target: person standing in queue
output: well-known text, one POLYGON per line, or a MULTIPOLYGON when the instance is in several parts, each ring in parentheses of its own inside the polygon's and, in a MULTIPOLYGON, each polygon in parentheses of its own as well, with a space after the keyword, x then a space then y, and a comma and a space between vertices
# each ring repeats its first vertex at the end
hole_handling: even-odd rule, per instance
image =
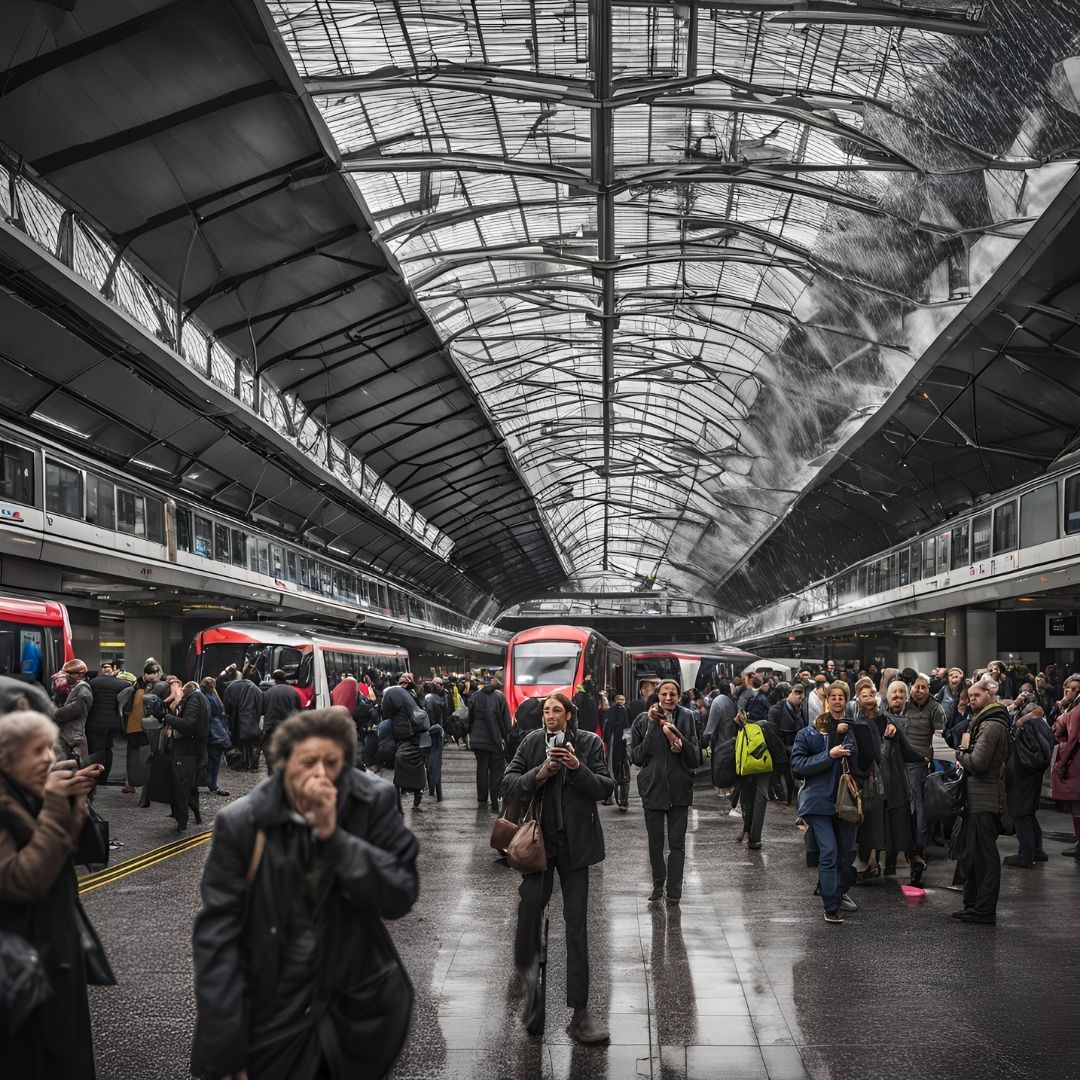
POLYGON ((513 724, 508 704, 500 689, 501 683, 500 673, 496 673, 482 689, 471 694, 467 706, 469 737, 469 747, 475 754, 477 805, 483 808, 489 801, 492 812, 499 811, 499 786, 506 767, 506 745, 513 724))
POLYGON ((607 767, 602 740, 594 733, 577 728, 574 706, 564 694, 553 694, 543 702, 543 729, 532 731, 523 738, 502 779, 502 795, 524 807, 539 795, 540 816, 548 867, 546 871, 524 875, 518 892, 520 897, 515 945, 515 960, 520 988, 527 989, 535 979, 540 946, 542 914, 552 894, 555 869, 559 872, 566 932, 567 970, 567 1005, 574 1011, 567 1032, 577 1043, 596 1044, 609 1042, 608 1032, 588 1011, 589 977, 587 923, 589 868, 605 858, 604 837, 596 805, 612 794, 614 784, 607 767))
POLYGON ((847 894, 847 889, 856 881, 853 863, 856 825, 838 817, 836 811, 837 794, 843 771, 843 762, 856 754, 856 741, 846 717, 849 692, 846 682, 838 680, 829 686, 826 696, 827 710, 818 716, 811 725, 798 731, 792 750, 791 764, 794 777, 805 780, 799 794, 798 812, 812 832, 818 848, 818 890, 823 901, 825 922, 838 924, 844 921, 840 910, 856 910, 857 906, 847 894))
POLYGON ((196 917, 193 936, 197 1019, 191 1059, 191 1074, 211 1080, 374 1080, 387 1074, 407 1034, 414 991, 382 921, 407 915, 417 898, 416 839, 404 823, 394 787, 355 768, 356 730, 352 716, 342 706, 300 712, 276 726, 271 747, 276 771, 247 795, 218 811, 201 883, 202 909, 196 917))
POLYGON ((680 903, 685 859, 685 838, 689 809, 693 801, 694 771, 701 761, 694 714, 678 704, 680 693, 678 684, 673 680, 662 680, 657 688, 658 702, 634 720, 631 735, 631 761, 640 768, 637 779, 646 820, 653 885, 650 901, 660 901, 666 885, 668 903, 674 906, 680 903), (669 855, 665 868, 664 851, 664 834, 666 824, 669 855))

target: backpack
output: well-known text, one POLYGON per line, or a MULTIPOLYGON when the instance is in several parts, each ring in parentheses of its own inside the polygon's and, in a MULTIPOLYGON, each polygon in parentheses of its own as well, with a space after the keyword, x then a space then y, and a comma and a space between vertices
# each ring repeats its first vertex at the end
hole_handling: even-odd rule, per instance
POLYGON ((736 737, 735 754, 736 773, 741 776, 747 776, 773 772, 773 762, 767 746, 763 729, 758 723, 746 722, 736 737))
POLYGON ((392 769, 396 758, 397 744, 392 737, 387 737, 378 741, 376 755, 376 759, 379 764, 385 768, 392 769))

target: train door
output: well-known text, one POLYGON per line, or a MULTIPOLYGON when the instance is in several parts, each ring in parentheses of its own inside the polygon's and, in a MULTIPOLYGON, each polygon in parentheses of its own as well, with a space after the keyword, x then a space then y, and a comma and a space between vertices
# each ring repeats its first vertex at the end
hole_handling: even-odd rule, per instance
POLYGON ((311 682, 313 689, 312 701, 314 708, 322 708, 330 706, 330 692, 325 662, 325 650, 320 646, 315 644, 312 648, 311 675, 311 682))
POLYGON ((613 694, 626 693, 624 681, 625 659, 625 652, 618 647, 609 643, 607 673, 607 686, 613 694))

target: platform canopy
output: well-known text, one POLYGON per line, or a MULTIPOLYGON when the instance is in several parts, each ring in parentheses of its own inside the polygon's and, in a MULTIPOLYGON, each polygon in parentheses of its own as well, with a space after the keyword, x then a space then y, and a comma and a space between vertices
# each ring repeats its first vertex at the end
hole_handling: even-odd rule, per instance
POLYGON ((268 0, 267 7, 376 224, 376 233, 503 437, 578 590, 635 590, 706 598, 808 488, 828 454, 879 408, 933 340, 1015 247, 1038 213, 1030 179, 1075 148, 1075 119, 1061 89, 1079 25, 1068 4, 950 0, 689 0, 268 0))

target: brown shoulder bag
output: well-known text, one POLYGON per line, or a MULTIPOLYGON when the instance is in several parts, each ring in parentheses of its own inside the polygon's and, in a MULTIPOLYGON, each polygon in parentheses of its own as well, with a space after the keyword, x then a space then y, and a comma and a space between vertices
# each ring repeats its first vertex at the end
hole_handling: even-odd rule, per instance
POLYGON ((506 853, 509 865, 523 874, 545 872, 548 868, 545 845, 542 830, 542 819, 543 801, 542 791, 534 795, 522 823, 507 846, 506 853))

